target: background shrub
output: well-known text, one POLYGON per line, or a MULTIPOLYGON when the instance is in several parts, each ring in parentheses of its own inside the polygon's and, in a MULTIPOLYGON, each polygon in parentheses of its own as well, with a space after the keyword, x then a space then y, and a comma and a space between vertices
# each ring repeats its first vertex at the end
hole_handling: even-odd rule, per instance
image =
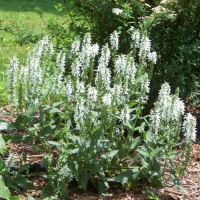
POLYGON ((103 1, 89 0, 85 1, 79 0, 73 0, 74 10, 75 14, 84 16, 84 18, 87 30, 90 31, 93 38, 100 43, 107 42, 107 35, 111 34, 115 29, 124 37, 120 42, 121 50, 120 48, 121 53, 126 53, 128 46, 128 31, 131 26, 133 26, 142 30, 146 30, 152 41, 152 49, 158 52, 159 60, 154 69, 151 85, 151 98, 150 106, 153 102, 153 100, 157 95, 157 91, 161 84, 166 81, 171 83, 173 93, 178 86, 180 89, 180 96, 185 100, 192 95, 194 100, 198 96, 199 98, 199 90, 200 64, 198 55, 200 51, 199 47, 200 41, 200 23, 199 19, 200 11, 200 2, 193 0, 187 1, 183 0, 175 1, 172 0, 144 1, 129 0, 131 1, 119 0, 114 1, 112 0, 103 1), (113 12, 113 8, 121 9, 123 12, 117 14, 113 12))

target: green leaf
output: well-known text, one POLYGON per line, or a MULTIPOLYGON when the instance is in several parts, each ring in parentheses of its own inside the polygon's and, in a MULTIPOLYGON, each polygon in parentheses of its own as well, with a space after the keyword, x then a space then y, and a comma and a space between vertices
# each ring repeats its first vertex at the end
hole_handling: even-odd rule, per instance
POLYGON ((30 164, 23 164, 25 165, 21 165, 18 172, 20 173, 21 172, 28 171, 28 170, 30 166, 30 164))
POLYGON ((152 138, 152 133, 148 131, 149 132, 146 132, 144 139, 145 140, 149 142, 152 142, 153 136, 152 138))
POLYGON ((18 192, 22 191, 21 190, 21 188, 17 187, 19 186, 13 185, 12 181, 10 184, 10 182, 8 183, 7 184, 9 188, 18 192))
POLYGON ((136 148, 138 145, 140 140, 140 136, 137 137, 133 139, 132 137, 131 142, 130 149, 132 149, 132 150, 136 148))
POLYGON ((21 141, 23 136, 19 134, 7 134, 3 136, 4 140, 8 142, 16 142, 21 141))
POLYGON ((9 200, 23 200, 19 197, 15 196, 11 196, 10 195, 9 200))
POLYGON ((139 130, 140 134, 143 130, 144 131, 146 123, 144 121, 142 124, 134 129, 135 131, 138 130, 139 130))
POLYGON ((24 177, 19 175, 20 176, 17 176, 14 182, 14 184, 15 184, 24 189, 24 190, 31 189, 35 189, 34 185, 31 183, 33 182, 31 182, 24 177))
POLYGON ((54 102, 52 106, 55 107, 59 106, 63 104, 63 102, 55 102, 55 104, 54 102))
POLYGON ((176 176, 172 173, 171 172, 170 176, 175 187, 180 191, 181 191, 182 195, 184 192, 182 186, 180 182, 176 176))
POLYGON ((54 146, 59 147, 60 145, 60 143, 55 141, 48 141, 46 142, 54 146))
POLYGON ((30 135, 32 134, 28 135, 23 135, 22 140, 21 141, 25 142, 29 142, 33 141, 34 137, 34 135, 30 135))
POLYGON ((98 190, 99 194, 106 196, 107 194, 107 192, 105 190, 105 186, 103 182, 101 181, 96 182, 98 183, 98 190))
POLYGON ((149 165, 142 157, 141 159, 142 163, 142 167, 148 169, 149 165))
POLYGON ((53 135, 54 131, 54 127, 53 127, 49 125, 49 126, 44 127, 40 132, 40 136, 44 136, 53 135))
POLYGON ((46 106, 42 109, 45 111, 52 114, 58 113, 62 113, 62 111, 54 107, 46 106))
POLYGON ((69 138, 70 139, 76 144, 80 145, 81 147, 82 142, 81 144, 81 140, 78 136, 74 135, 70 135, 69 138))
POLYGON ((80 152, 80 148, 74 148, 76 149, 72 149, 69 153, 70 154, 75 154, 79 152, 80 152))
POLYGON ((65 126, 66 132, 71 130, 70 129, 70 128, 72 124, 71 121, 71 119, 68 119, 67 123, 65 123, 65 126))
POLYGON ((107 180, 107 178, 104 172, 103 171, 99 171, 99 175, 100 175, 102 182, 103 180, 104 186, 109 187, 107 180))
POLYGON ((51 108, 49 111, 49 113, 53 114, 56 113, 62 113, 62 111, 56 108, 51 108))
MULTIPOLYGON (((44 150, 46 150, 46 146, 44 144, 41 144, 37 145, 32 145, 32 149, 35 151, 44 150)), ((46 142, 46 141, 45 140, 45 142, 46 142)))
POLYGON ((89 173, 87 172, 85 172, 81 177, 79 182, 81 186, 84 190, 87 190, 87 185, 89 178, 89 173))
POLYGON ((162 148, 157 148, 151 152, 150 155, 151 156, 159 156, 159 155, 162 150, 162 148))
POLYGON ((3 136, 3 138, 6 142, 10 142, 12 143, 17 142, 21 142, 21 141, 25 142, 29 142, 33 140, 33 135, 29 134, 31 135, 22 135, 18 134, 14 133, 16 134, 7 134, 3 136))
POLYGON ((112 178, 108 179, 108 181, 114 181, 119 182, 124 185, 125 184, 129 182, 136 181, 138 181, 138 177, 140 170, 139 172, 139 168, 133 168, 135 169, 130 169, 124 172, 123 172, 117 176, 112 178))
POLYGON ((155 192, 151 190, 147 189, 146 192, 148 194, 148 198, 154 200, 160 200, 162 199, 158 198, 155 192))
POLYGON ((36 200, 34 198, 28 195, 27 196, 27 200, 36 200))
POLYGON ((2 171, 5 167, 5 163, 0 157, 0 171, 2 171))
POLYGON ((130 101, 126 104, 128 104, 130 108, 138 104, 139 103, 135 100, 131 100, 133 101, 130 101))
POLYGON ((6 148, 6 144, 1 134, 0 135, 0 154, 2 154, 3 156, 4 151, 6 148))
POLYGON ((118 150, 114 150, 110 152, 107 154, 107 156, 109 159, 113 159, 114 156, 118 154, 117 153, 120 151, 118 150))
POLYGON ((157 172, 153 172, 153 171, 149 174, 151 175, 150 180, 151 185, 154 186, 163 186, 162 179, 161 175, 160 177, 159 174, 157 172))
POLYGON ((51 195, 52 197, 52 193, 54 189, 51 184, 47 184, 47 185, 42 191, 40 195, 40 198, 45 199, 43 198, 48 198, 46 199, 50 198, 51 195))
POLYGON ((31 117, 34 115, 39 105, 36 106, 34 103, 33 104, 29 104, 29 106, 25 113, 26 116, 31 117), (34 105, 33 104, 34 104, 34 105))
POLYGON ((145 158, 149 157, 149 154, 142 150, 137 150, 140 155, 141 156, 145 158))
POLYGON ((3 130, 7 131, 10 130, 16 129, 17 128, 13 125, 3 120, 0 120, 0 131, 3 130))
POLYGON ((49 94, 49 90, 47 89, 43 89, 41 92, 42 96, 44 96, 44 97, 49 94))
POLYGON ((170 170, 170 176, 172 180, 175 187, 176 187, 180 192, 181 190, 182 196, 184 192, 181 184, 179 180, 176 176, 175 174, 175 170, 173 165, 172 160, 169 160, 170 170))
POLYGON ((0 176, 0 196, 1 198, 10 199, 8 198, 12 195, 11 194, 9 190, 6 186, 3 180, 2 176, 0 176))
POLYGON ((159 163, 156 159, 155 157, 150 157, 150 166, 151 170, 156 171, 158 173, 159 173, 160 176, 162 176, 164 172, 162 168, 161 168, 164 164, 159 163))
POLYGON ((128 122, 126 122, 123 124, 132 130, 133 128, 133 126, 129 123, 131 122, 126 121, 128 122))
POLYGON ((16 128, 20 128, 24 126, 29 122, 29 119, 26 115, 20 114, 17 116, 17 118, 14 124, 14 125, 16 128))
POLYGON ((176 152, 174 153, 168 157, 170 158, 168 159, 172 160, 178 156, 181 152, 176 152))

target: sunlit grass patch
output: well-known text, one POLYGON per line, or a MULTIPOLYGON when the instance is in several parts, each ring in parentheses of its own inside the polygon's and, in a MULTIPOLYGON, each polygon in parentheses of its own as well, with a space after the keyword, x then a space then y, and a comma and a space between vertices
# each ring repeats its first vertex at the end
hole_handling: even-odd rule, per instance
MULTIPOLYGON (((59 0, 51 0, 53 1, 43 0, 44 1, 36 0, 31 1, 23 0, 24 1, 11 0, 3 1, 5 0, 0 0, 0 46, 1 44, 0 53, 0 68, 1 76, 5 76, 5 71, 10 59, 14 56, 17 56, 22 63, 24 63, 24 59, 29 49, 32 48, 34 39, 37 41, 38 37, 42 37, 42 35, 47 33, 46 27, 45 23, 41 19, 37 12, 36 13, 35 8, 39 8, 43 14, 43 17, 46 22, 49 20, 55 19, 61 22, 66 21, 67 16, 66 14, 66 10, 63 10, 63 12, 59 13, 59 17, 57 19, 57 12, 54 6, 63 1, 59 0)), ((0 81, 3 86, 1 89, 1 95, 4 90, 5 86, 5 78, 1 77, 0 81)), ((2 98, 0 98, 0 105, 4 104, 2 98)))

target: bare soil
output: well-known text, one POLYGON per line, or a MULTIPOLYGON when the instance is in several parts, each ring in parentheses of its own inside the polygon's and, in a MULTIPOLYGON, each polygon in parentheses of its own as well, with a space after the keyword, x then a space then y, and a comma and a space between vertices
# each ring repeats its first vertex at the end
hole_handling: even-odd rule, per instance
MULTIPOLYGON (((109 186, 111 187, 108 190, 109 195, 105 197, 98 194, 92 187, 88 187, 88 191, 85 191, 79 186, 75 183, 71 183, 69 187, 67 188, 69 195, 68 199, 71 200, 144 200, 148 199, 148 198, 144 190, 149 189, 154 190, 160 199, 167 200, 184 200, 182 199, 191 200, 200 200, 200 130, 199 126, 200 118, 200 106, 195 107, 190 107, 187 109, 196 116, 197 120, 197 138, 196 143, 193 144, 192 149, 190 161, 187 169, 186 174, 181 181, 184 191, 184 198, 182 195, 175 187, 159 188, 148 188, 147 186, 141 187, 137 187, 129 189, 125 189, 116 183, 109 186)), ((45 155, 45 151, 34 151, 31 144, 18 142, 8 144, 9 148, 9 152, 13 152, 17 154, 18 159, 22 158, 22 153, 26 151, 27 157, 27 161, 31 163, 37 162, 41 162, 44 155, 45 155)), ((46 184, 45 180, 40 176, 30 178, 30 181, 35 185, 36 189, 28 191, 22 191, 21 193, 13 191, 12 194, 18 196, 23 200, 27 199, 26 193, 27 194, 35 198, 36 200, 40 200, 39 196, 42 190, 46 184)), ((4 120, 11 123, 15 122, 15 117, 9 114, 10 113, 10 109, 9 105, 4 107, 0 108, 0 120, 4 120)), ((14 131, 18 134, 19 132, 14 131)))

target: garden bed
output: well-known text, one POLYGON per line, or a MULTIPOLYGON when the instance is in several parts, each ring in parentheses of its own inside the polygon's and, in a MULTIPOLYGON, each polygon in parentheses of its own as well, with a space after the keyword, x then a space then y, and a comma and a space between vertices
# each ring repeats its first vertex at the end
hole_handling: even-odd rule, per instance
MULTIPOLYGON (((88 190, 84 191, 76 182, 77 181, 72 181, 67 189, 69 196, 68 200, 84 200, 88 199, 95 200, 104 200, 108 199, 119 200, 144 200, 148 198, 145 192, 146 189, 150 189, 155 191, 159 198, 168 200, 179 199, 183 199, 181 193, 175 187, 167 188, 150 188, 144 182, 144 187, 137 187, 126 189, 119 184, 115 183, 112 183, 107 190, 108 194, 106 197, 98 195, 93 186, 88 183, 88 190)), ((184 190, 184 199, 196 200, 200 199, 200 145, 199 130, 198 130, 196 143, 193 144, 192 149, 190 161, 185 175, 181 182, 184 190)), ((27 143, 17 142, 8 144, 10 153, 12 152, 17 154, 17 159, 22 158, 22 153, 25 152, 27 157, 27 162, 32 164, 41 162, 46 152, 44 151, 37 151, 32 148, 32 143, 27 143)), ((32 190, 17 192, 13 191, 12 194, 19 197, 24 200, 27 199, 26 194, 34 198, 39 200, 40 193, 46 184, 45 180, 41 176, 46 172, 38 172, 36 176, 32 176, 29 180, 32 182, 36 189, 32 190)), ((8 114, 10 110, 9 106, 4 106, 6 107, 0 108, 0 119, 12 123, 16 120, 14 116, 8 114)), ((199 125, 199 111, 198 107, 195 109, 193 109, 193 113, 197 116, 197 125, 199 125)), ((20 131, 16 131, 13 133, 20 134, 26 134, 20 131)), ((55 152, 55 160, 57 155, 58 152, 55 152)), ((5 132, 2 134, 8 134, 11 132, 5 132)), ((191 107, 189 110, 192 111, 191 107)))

